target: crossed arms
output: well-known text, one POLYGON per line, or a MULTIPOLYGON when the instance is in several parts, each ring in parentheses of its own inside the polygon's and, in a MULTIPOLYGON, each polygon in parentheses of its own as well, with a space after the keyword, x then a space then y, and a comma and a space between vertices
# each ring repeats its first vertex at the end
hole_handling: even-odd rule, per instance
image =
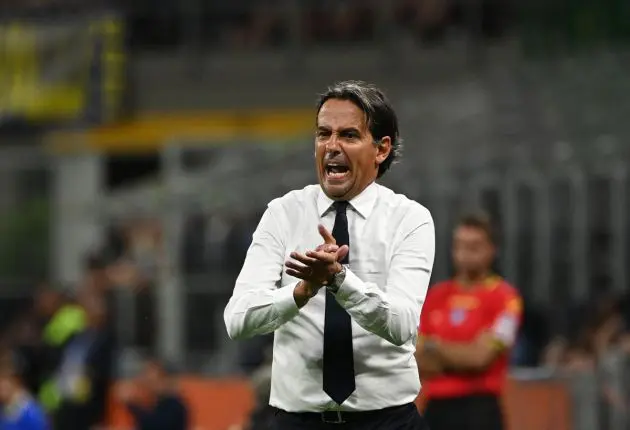
POLYGON ((417 343, 415 354, 421 378, 428 379, 444 373, 471 373, 482 372, 495 362, 495 360, 515 343, 521 317, 521 298, 514 294, 508 293, 503 295, 499 308, 493 318, 492 325, 481 332, 476 338, 469 342, 452 342, 444 341, 429 333, 424 332, 417 343))

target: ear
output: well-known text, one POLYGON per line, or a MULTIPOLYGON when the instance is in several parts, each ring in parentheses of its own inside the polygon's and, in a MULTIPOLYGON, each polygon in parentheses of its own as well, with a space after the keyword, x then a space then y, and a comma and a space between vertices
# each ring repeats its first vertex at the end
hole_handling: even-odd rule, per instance
POLYGON ((392 148, 392 144, 391 137, 385 135, 381 140, 376 142, 376 148, 377 152, 376 157, 376 164, 379 165, 385 161, 388 157, 391 152, 392 148))

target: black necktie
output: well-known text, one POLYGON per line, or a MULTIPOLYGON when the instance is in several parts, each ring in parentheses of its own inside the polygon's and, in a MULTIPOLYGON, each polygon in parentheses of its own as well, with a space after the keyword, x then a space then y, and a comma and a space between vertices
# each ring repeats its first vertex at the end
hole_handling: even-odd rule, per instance
MULTIPOLYGON (((323 353, 323 390, 338 404, 342 404, 356 389, 354 370, 351 320, 350 316, 336 300, 332 293, 326 290, 326 298, 323 353)), ((336 210, 335 222, 332 234, 336 241, 337 245, 349 245, 348 225, 346 211, 349 202, 336 202, 334 206, 336 210)), ((349 259, 347 255, 340 263, 347 264, 349 259)))

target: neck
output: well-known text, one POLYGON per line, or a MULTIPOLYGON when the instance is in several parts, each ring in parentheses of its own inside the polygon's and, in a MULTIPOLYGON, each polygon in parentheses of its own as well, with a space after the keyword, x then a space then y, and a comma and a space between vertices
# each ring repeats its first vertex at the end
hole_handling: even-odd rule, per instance
POLYGON ((479 272, 460 273, 456 277, 456 279, 459 284, 465 287, 471 287, 477 285, 485 280, 489 276, 489 271, 481 271, 479 272))

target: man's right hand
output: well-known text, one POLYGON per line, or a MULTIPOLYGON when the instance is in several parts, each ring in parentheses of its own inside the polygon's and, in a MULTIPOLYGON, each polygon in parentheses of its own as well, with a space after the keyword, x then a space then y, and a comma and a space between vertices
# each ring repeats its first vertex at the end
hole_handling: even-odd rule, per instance
MULTIPOLYGON (((286 264, 288 268, 287 273, 302 279, 296 286, 293 293, 295 302, 299 308, 303 307, 312 297, 314 297, 325 282, 318 282, 318 277, 311 267, 308 274, 302 273, 303 269, 307 267, 297 264, 293 261, 288 261, 286 264)), ((319 225, 318 230, 325 242, 319 245, 314 252, 319 253, 334 254, 338 260, 348 253, 348 248, 346 245, 343 250, 337 245, 333 236, 323 225, 319 225)), ((315 259, 305 260, 306 256, 292 252, 292 258, 300 257, 301 263, 306 264, 310 262, 319 262, 315 259)))
MULTIPOLYGON (((312 297, 314 297, 322 286, 310 281, 302 280, 296 286, 294 290, 294 299, 298 307, 299 308, 303 307, 312 297)), ((316 252, 323 252, 334 253, 338 251, 339 247, 334 244, 328 244, 324 243, 316 248, 316 252)))

